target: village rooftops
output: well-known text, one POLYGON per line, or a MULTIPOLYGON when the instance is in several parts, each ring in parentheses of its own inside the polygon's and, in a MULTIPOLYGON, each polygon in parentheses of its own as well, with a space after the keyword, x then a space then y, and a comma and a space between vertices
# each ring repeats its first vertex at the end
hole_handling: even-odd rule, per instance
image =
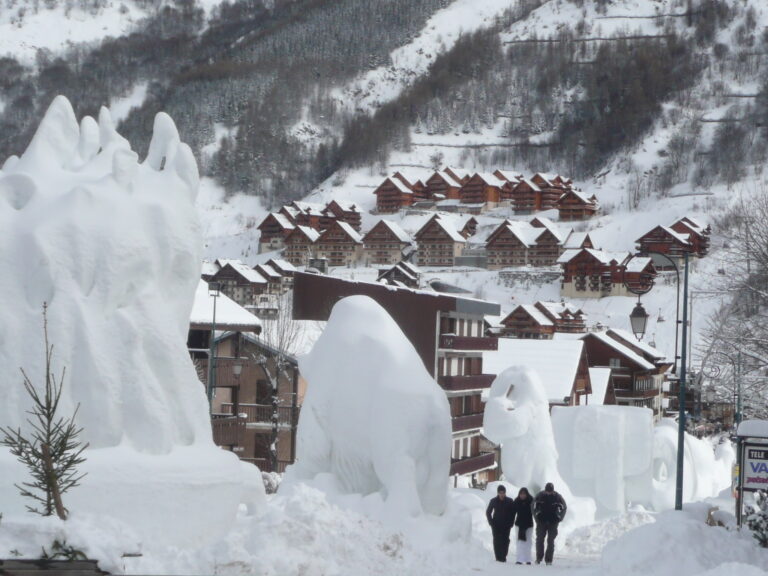
POLYGON ((419 237, 424 230, 434 221, 454 242, 461 243, 466 243, 466 240, 454 227, 451 222, 444 219, 439 214, 430 218, 415 235, 419 237))
POLYGON ((395 222, 390 220, 383 219, 380 221, 383 226, 386 226, 399 241, 405 243, 410 243, 411 239, 409 235, 395 222))
POLYGON ((239 332, 252 332, 259 333, 261 329, 261 323, 259 319, 220 291, 216 298, 210 294, 208 283, 200 279, 197 287, 190 317, 190 328, 194 330, 212 330, 213 320, 214 298, 216 302, 216 310, 215 325, 217 330, 227 330, 239 332))
MULTIPOLYGON (((362 244, 363 240, 362 236, 349 224, 346 222, 336 220, 335 224, 344 231, 344 233, 350 237, 356 244, 362 244)), ((332 227, 327 230, 332 230, 332 227)))
POLYGON ((520 305, 539 325, 544 326, 553 326, 554 322, 549 318, 534 305, 528 304, 520 305))
POLYGON ((523 183, 527 185, 529 187, 535 192, 539 192, 541 191, 540 187, 536 185, 533 181, 528 178, 519 178, 519 183, 523 183))
POLYGON ((307 226, 301 225, 297 225, 295 231, 291 233, 291 235, 299 231, 307 237, 309 241, 313 243, 317 241, 320 236, 320 232, 319 232, 313 228, 307 226))
POLYGON ((283 229, 290 230, 294 229, 295 226, 285 215, 278 212, 275 212, 270 214, 283 229))
POLYGON ((296 272, 296 268, 292 264, 286 260, 273 258, 266 263, 269 264, 274 268, 283 274, 296 272))
POLYGON ((439 175, 450 187, 459 188, 463 185, 447 172, 443 170, 444 171, 436 171, 435 174, 439 175))
MULTIPOLYGON (((603 264, 607 265, 614 261, 621 265, 630 256, 629 252, 610 252, 601 250, 586 248, 582 248, 580 249, 573 249, 567 250, 558 258, 557 263, 561 264, 570 262, 574 258, 583 252, 586 252, 603 264)), ((633 260, 641 260, 639 257, 633 260)))
POLYGON ((597 339, 610 347, 638 366, 641 370, 651 371, 656 369, 656 366, 641 355, 632 350, 630 347, 611 337, 605 332, 591 332, 581 337, 582 339, 591 337, 597 339))
POLYGON ((631 333, 621 329, 611 328, 606 332, 610 335, 613 335, 639 349, 649 357, 654 359, 657 362, 662 361, 666 359, 666 355, 657 349, 639 340, 631 333))
POLYGON ((517 184, 522 178, 522 174, 504 170, 498 170, 493 174, 498 177, 511 183, 517 184))
POLYGON ((239 260, 217 260, 222 266, 222 270, 228 266, 235 270, 243 279, 252 284, 266 284, 267 280, 264 276, 239 260))
POLYGON ((560 244, 562 244, 567 240, 570 230, 567 231, 563 230, 556 225, 548 218, 542 216, 538 216, 531 220, 531 225, 535 227, 536 222, 540 224, 542 228, 550 231, 560 244))
POLYGON ((556 302, 540 301, 536 303, 546 309, 548 313, 555 317, 561 317, 567 314, 573 316, 583 314, 582 310, 575 306, 564 302, 556 302))
POLYGON ((485 373, 497 375, 511 366, 522 366, 534 371, 538 375, 550 403, 558 404, 571 395, 583 353, 584 342, 577 340, 539 340, 498 338, 498 350, 483 352, 483 369, 485 373))
POLYGON ((646 269, 648 265, 652 264, 652 257, 647 257, 640 256, 633 258, 626 263, 626 272, 641 272, 646 269))
POLYGON ((571 233, 563 244, 563 248, 566 250, 580 250, 583 246, 586 241, 591 239, 588 232, 571 232, 571 233))
POLYGON ((312 203, 303 201, 293 201, 291 205, 298 209, 301 212, 307 214, 321 214, 325 206, 321 204, 312 203))
POLYGON ((507 181, 501 179, 495 175, 491 173, 485 173, 479 172, 475 174, 486 184, 490 186, 502 187, 506 185, 507 181))
POLYGON ((663 226, 659 225, 654 228, 640 238, 636 239, 634 242, 641 243, 646 236, 655 230, 659 229, 662 230, 670 236, 682 244, 686 245, 690 245, 690 234, 680 233, 667 226, 663 226))

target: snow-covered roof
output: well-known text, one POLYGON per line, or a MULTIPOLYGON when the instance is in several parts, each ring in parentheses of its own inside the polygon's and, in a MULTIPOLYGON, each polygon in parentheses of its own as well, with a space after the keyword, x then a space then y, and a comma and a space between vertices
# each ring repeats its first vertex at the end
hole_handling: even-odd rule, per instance
POLYGON ((355 202, 343 200, 337 200, 335 199, 331 201, 335 203, 344 211, 347 212, 360 212, 360 210, 355 202))
POLYGON ((492 186, 502 187, 507 183, 498 177, 491 173, 486 173, 478 172, 474 175, 482 179, 487 185, 492 186))
POLYGON ((571 249, 580 249, 589 236, 589 232, 571 232, 566 240, 563 245, 566 250, 571 249))
POLYGON ((588 405, 603 405, 610 380, 611 374, 611 368, 605 367, 590 367, 589 371, 592 393, 588 399, 588 405))
POLYGON ((538 176, 540 178, 549 186, 552 187, 554 186, 553 181, 556 177, 556 175, 553 175, 546 173, 539 172, 534 175, 534 177, 538 176))
POLYGON ((202 264, 201 273, 202 275, 213 276, 220 269, 218 263, 206 260, 203 260, 202 264))
POLYGON ((429 219, 419 231, 417 235, 429 225, 433 220, 444 231, 445 231, 454 242, 466 243, 466 239, 456 230, 452 223, 443 218, 439 214, 429 219))
POLYGON ((340 221, 336 221, 336 223, 354 242, 359 244, 363 243, 362 237, 351 225, 346 222, 340 221))
POLYGON ((547 310, 552 316, 559 317, 566 313, 573 315, 583 312, 578 307, 572 304, 563 302, 559 302, 539 301, 537 304, 547 310))
POLYGON ((657 349, 639 340, 631 333, 623 329, 611 328, 607 331, 616 335, 620 338, 628 342, 632 345, 642 350, 646 354, 652 358, 659 360, 662 360, 666 358, 665 354, 657 349))
POLYGON ((273 213, 271 214, 281 227, 292 230, 295 227, 285 215, 280 213, 273 213))
POLYGON ((483 372, 490 374, 498 374, 512 366, 522 366, 534 370, 538 375, 546 391, 548 400, 553 403, 561 403, 565 397, 570 397, 583 351, 583 342, 579 340, 544 340, 499 338, 497 351, 483 352, 483 372))
POLYGON ((444 171, 438 171, 434 173, 439 175, 449 186, 459 188, 461 187, 461 183, 456 180, 453 176, 447 172, 443 170, 444 171))
POLYGON ((286 260, 282 259, 273 258, 266 263, 282 272, 294 272, 297 270, 295 266, 286 260))
POLYGON ((263 276, 268 277, 274 279, 278 279, 283 277, 280 273, 267 263, 263 264, 260 264, 255 267, 256 271, 263 276))
POLYGON ((506 229, 516 237, 524 244, 527 246, 531 246, 535 244, 538 237, 545 229, 535 228, 526 222, 512 221, 507 220, 504 225, 506 229))
POLYGON ((497 170, 497 174, 501 174, 502 178, 510 182, 515 183, 519 183, 521 176, 521 174, 515 173, 510 171, 502 170, 497 170))
POLYGON ((651 257, 634 257, 627 263, 625 268, 627 272, 642 272, 648 265, 652 263, 651 257))
POLYGON ((560 228, 553 222, 548 218, 542 216, 534 218, 543 225, 544 229, 549 230, 558 240, 561 244, 567 239, 571 229, 570 228, 567 232, 560 228))
POLYGON ((448 166, 450 167, 446 167, 445 171, 449 170, 454 174, 460 179, 462 179, 471 176, 471 174, 468 170, 455 168, 448 166))
POLYGON ((403 193, 408 194, 412 194, 412 190, 404 183, 398 178, 394 177, 389 177, 385 179, 385 182, 388 181, 394 185, 397 189, 403 193))
POLYGON ((708 225, 690 216, 686 216, 678 220, 677 222, 687 223, 690 227, 694 228, 703 233, 707 229, 708 225))
POLYGON ((546 326, 553 326, 554 324, 547 316, 538 309, 535 305, 526 304, 521 306, 539 325, 546 326))
MULTIPOLYGON (((261 323, 259 319, 220 291, 216 301, 216 313, 215 322, 217 330, 250 331, 260 331, 261 323)), ((211 329, 213 322, 214 298, 209 292, 208 285, 205 281, 201 280, 198 284, 190 317, 190 327, 197 329, 211 329)))
POLYGON ((320 214, 325 207, 321 204, 313 203, 302 201, 293 201, 291 204, 302 212, 306 214, 312 213, 316 214, 320 214))
POLYGON ((395 222, 390 220, 382 219, 380 222, 390 230, 400 242, 408 243, 412 242, 410 236, 395 222))
MULTIPOLYGON (((580 249, 571 249, 567 250, 558 258, 557 263, 566 263, 582 252, 587 252, 603 264, 607 265, 614 261, 621 263, 625 261, 630 254, 627 252, 612 252, 588 248, 582 248, 580 249)), ((632 260, 643 260, 643 258, 636 258, 632 260)))
POLYGON ((415 265, 410 262, 405 261, 401 261, 398 265, 407 270, 412 274, 418 275, 421 274, 421 270, 415 265))
POLYGON ((521 178, 518 183, 524 183, 530 187, 533 191, 540 191, 541 189, 534 182, 527 178, 521 178))
POLYGON ((645 370, 651 370, 656 369, 654 365, 625 345, 610 336, 605 332, 592 332, 582 337, 582 339, 592 336, 596 338, 639 366, 640 367, 645 370))
POLYGON ((300 231, 312 242, 315 243, 320 236, 320 234, 318 231, 313 228, 307 226, 301 225, 296 225, 296 229, 300 231))
POLYGON ((572 194, 581 200, 583 203, 588 204, 597 203, 593 200, 593 196, 589 196, 585 193, 581 191, 572 188, 564 192, 561 198, 569 194, 572 194))

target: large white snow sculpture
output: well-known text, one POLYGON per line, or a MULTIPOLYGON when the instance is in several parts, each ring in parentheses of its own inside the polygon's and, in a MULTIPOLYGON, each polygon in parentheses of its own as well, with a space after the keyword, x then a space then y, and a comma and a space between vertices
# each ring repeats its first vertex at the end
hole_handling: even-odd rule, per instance
POLYGON ((429 375, 415 349, 389 314, 370 297, 352 296, 341 300, 334 307, 324 331, 309 355, 300 361, 300 368, 308 384, 298 428, 296 464, 286 473, 286 484, 297 480, 314 481, 326 488, 346 494, 381 494, 390 513, 397 515, 441 514, 445 510, 450 464, 451 432, 450 410, 444 393, 429 375))
POLYGON ((516 487, 526 486, 533 495, 542 489, 547 482, 553 482, 556 490, 565 497, 570 508, 565 522, 583 524, 594 520, 595 506, 591 499, 573 497, 558 469, 558 454, 549 413, 549 404, 544 388, 535 372, 522 366, 511 366, 498 375, 491 386, 484 410, 483 428, 485 436, 492 441, 501 445, 501 461, 504 478, 516 487))
MULTIPOLYGON (((171 118, 158 113, 148 155, 143 164, 114 128, 108 109, 101 109, 98 122, 88 116, 78 124, 69 101, 59 96, 51 105, 24 155, 8 159, 0 172, 0 294, 0 426, 23 427, 29 402, 21 384, 20 366, 39 384, 44 379, 44 352, 41 311, 47 301, 50 342, 54 345, 54 371, 67 370, 60 410, 67 416, 80 404, 77 420, 90 447, 83 470, 89 473, 81 487, 66 495, 65 504, 74 512, 108 513, 128 522, 147 540, 193 542, 199 537, 218 534, 234 518, 244 484, 259 490, 255 477, 243 471, 238 459, 213 445, 205 395, 186 349, 190 312, 199 276, 202 240, 194 202, 198 186, 198 172, 192 152, 181 140, 171 118)), ((25 472, 5 450, 0 448, 0 509, 4 514, 22 513, 25 504, 12 484, 24 479, 25 472)))
POLYGON ((551 416, 556 444, 559 455, 558 468, 571 489, 576 494, 592 498, 596 501, 599 511, 605 513, 624 513, 629 502, 650 506, 652 499, 651 486, 653 455, 653 413, 650 409, 624 406, 574 406, 570 407, 553 407, 551 416))

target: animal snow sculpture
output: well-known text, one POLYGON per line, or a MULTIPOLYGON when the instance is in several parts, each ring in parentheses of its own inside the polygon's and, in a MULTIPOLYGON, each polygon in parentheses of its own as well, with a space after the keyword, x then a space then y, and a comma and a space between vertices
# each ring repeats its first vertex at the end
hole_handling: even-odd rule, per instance
MULTIPOLYGON (((715 496, 730 485, 730 469, 736 457, 730 445, 723 445, 716 452, 706 440, 700 440, 686 433, 684 448, 683 501, 687 502, 715 496)), ((677 447, 678 425, 673 419, 663 419, 654 429, 653 467, 653 508, 658 511, 674 508, 676 491, 677 447)))
POLYGON ((600 511, 610 513, 624 512, 629 501, 650 506, 654 432, 652 411, 646 408, 622 406, 574 406, 570 407, 553 407, 551 416, 556 444, 559 455, 558 468, 572 490, 580 495, 594 498, 600 511))
POLYGON ((380 305, 367 296, 352 296, 340 300, 334 307, 325 329, 309 355, 300 360, 300 368, 308 384, 298 428, 296 464, 286 473, 286 482, 315 480, 330 490, 348 494, 381 494, 389 511, 397 515, 441 514, 445 510, 450 464, 451 430, 450 410, 444 393, 427 372, 415 349, 396 323, 380 305))
POLYGON ((542 385, 536 373, 524 367, 513 366, 500 373, 492 384, 485 406, 483 425, 484 435, 493 442, 501 444, 501 461, 504 478, 516 487, 526 486, 532 494, 536 494, 548 482, 554 483, 555 489, 563 495, 569 507, 566 524, 572 524, 577 519, 578 523, 591 522, 594 517, 595 506, 593 500, 574 497, 558 471, 558 454, 549 413, 549 403, 542 385))
MULTIPOLYGON (((244 484, 259 490, 253 475, 245 475, 238 460, 213 445, 206 398, 186 348, 189 319, 200 270, 202 238, 194 203, 199 181, 193 153, 180 139, 173 121, 164 113, 157 114, 147 157, 142 163, 127 141, 116 132, 108 110, 102 108, 97 121, 87 116, 78 124, 69 101, 60 96, 53 101, 23 156, 8 158, 0 172, 0 291, 4 303, 0 308, 0 426, 24 428, 28 403, 18 371, 22 366, 35 384, 42 381, 44 367, 41 317, 42 303, 48 302, 48 326, 56 373, 67 368, 59 410, 70 415, 79 402, 77 424, 83 427, 82 439, 90 443, 82 488, 72 491, 67 505, 74 511, 105 513, 129 521, 139 532, 165 542, 174 537, 189 542, 208 531, 215 533, 235 515, 244 484), (179 519, 171 531, 162 521, 163 515, 179 519), (210 498, 205 513, 196 506, 210 498)), ((0 500, 4 513, 24 512, 13 483, 20 480, 17 463, 0 448, 0 500)))

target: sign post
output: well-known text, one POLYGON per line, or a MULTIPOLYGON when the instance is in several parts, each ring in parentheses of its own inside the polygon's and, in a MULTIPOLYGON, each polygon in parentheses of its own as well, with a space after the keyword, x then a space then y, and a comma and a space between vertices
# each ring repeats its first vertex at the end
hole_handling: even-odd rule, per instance
POLYGON ((760 490, 768 490, 768 421, 754 420, 749 420, 739 423, 736 436, 738 443, 738 460, 735 473, 736 477, 736 517, 738 526, 742 525, 745 492, 754 492, 760 490))

